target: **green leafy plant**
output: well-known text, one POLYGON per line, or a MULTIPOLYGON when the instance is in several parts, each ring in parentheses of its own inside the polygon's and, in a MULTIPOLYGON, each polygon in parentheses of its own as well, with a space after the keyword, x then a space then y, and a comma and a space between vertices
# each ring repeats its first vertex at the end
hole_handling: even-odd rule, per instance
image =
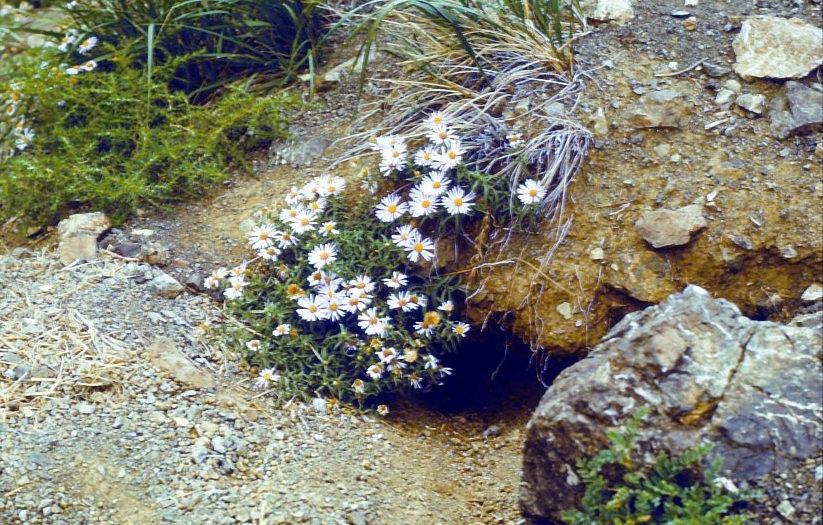
POLYGON ((74 209, 102 209, 120 220, 140 206, 157 206, 207 191, 227 176, 230 164, 245 165, 247 152, 287 135, 284 109, 300 104, 297 96, 290 93, 256 98, 237 86, 227 90, 224 97, 207 106, 194 106, 183 93, 171 91, 166 81, 176 65, 173 61, 157 69, 152 80, 113 50, 112 69, 103 71, 93 63, 74 67, 57 66, 56 51, 48 48, 31 50, 16 56, 12 65, 2 67, 12 81, 0 83, 2 115, 0 125, 0 165, 0 221, 17 216, 22 227, 26 222, 47 223, 74 209))
MULTIPOLYGON (((150 78, 156 67, 174 61, 176 67, 169 79, 173 88, 183 90, 196 100, 208 99, 219 88, 241 79, 257 82, 265 87, 283 86, 294 79, 301 70, 315 69, 326 33, 324 21, 320 15, 317 0, 144 0, 134 1, 106 0, 78 0, 63 9, 70 20, 69 27, 78 37, 67 52, 76 52, 78 43, 91 36, 117 50, 127 49, 132 65, 143 67, 150 78)), ((112 54, 104 52, 94 55, 96 60, 104 62, 112 58, 112 54)))
POLYGON ((739 509, 745 501, 757 496, 750 492, 726 489, 719 476, 720 460, 713 461, 707 470, 701 464, 711 448, 707 443, 687 450, 675 458, 664 453, 658 454, 651 466, 636 463, 637 440, 643 417, 649 412, 644 408, 630 418, 622 428, 608 432, 609 446, 592 458, 578 462, 577 469, 586 486, 580 509, 565 513, 562 519, 571 525, 589 525, 593 524, 630 525, 645 523, 654 523, 674 525, 741 525, 749 522, 750 516, 739 509))

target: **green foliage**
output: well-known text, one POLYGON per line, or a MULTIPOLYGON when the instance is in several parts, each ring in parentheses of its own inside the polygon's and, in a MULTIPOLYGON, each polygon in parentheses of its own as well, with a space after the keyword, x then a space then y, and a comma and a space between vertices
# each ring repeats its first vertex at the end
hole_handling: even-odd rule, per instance
MULTIPOLYGON (((300 70, 315 66, 325 35, 317 0, 146 0, 132 1, 110 0, 78 0, 77 5, 65 11, 72 21, 70 27, 80 32, 82 38, 93 35, 116 49, 129 48, 128 56, 136 64, 145 67, 150 77, 155 67, 183 57, 170 79, 174 88, 183 90, 200 100, 214 92, 215 88, 252 76, 263 75, 267 86, 281 85, 294 79, 300 70)), ((112 55, 103 54, 95 57, 101 62, 112 55)))
POLYGON ((578 462, 577 469, 586 486, 580 510, 565 513, 563 519, 571 525, 631 525, 643 523, 655 523, 673 525, 741 525, 749 522, 749 515, 739 512, 738 507, 756 494, 742 491, 731 492, 718 482, 720 462, 716 461, 705 471, 701 462, 712 447, 706 444, 687 450, 675 459, 661 452, 652 465, 638 465, 634 460, 640 424, 649 410, 643 409, 628 420, 624 427, 608 433, 610 447, 600 451, 595 457, 578 462))
POLYGON ((170 63, 157 70, 153 80, 116 56, 111 70, 67 74, 65 69, 47 65, 54 63, 52 50, 30 50, 14 57, 14 63, 0 67, 12 81, 0 83, 0 107, 7 111, 17 99, 14 122, 0 118, 0 149, 12 147, 15 129, 32 129, 34 137, 25 149, 12 156, 0 154, 0 222, 14 216, 40 224, 57 218, 72 208, 88 208, 106 211, 119 220, 139 206, 157 206, 206 191, 227 176, 228 163, 245 163, 246 152, 287 135, 283 109, 298 104, 294 94, 255 98, 239 88, 231 88, 223 98, 208 106, 193 106, 184 94, 171 91, 165 81, 176 64, 170 63))

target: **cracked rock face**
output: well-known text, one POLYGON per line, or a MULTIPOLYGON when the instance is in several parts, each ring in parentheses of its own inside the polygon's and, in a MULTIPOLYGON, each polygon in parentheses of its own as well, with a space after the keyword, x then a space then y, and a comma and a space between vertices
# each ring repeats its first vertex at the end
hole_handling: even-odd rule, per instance
POLYGON ((742 77, 801 78, 823 63, 823 35, 821 29, 796 18, 787 19, 773 16, 759 16, 744 20, 739 34, 735 39, 733 45, 736 58, 734 69, 742 77))
POLYGON ((520 501, 526 516, 559 520, 561 512, 575 507, 584 489, 575 470, 575 462, 583 456, 590 457, 607 444, 606 432, 619 426, 642 405, 651 408, 638 441, 644 453, 664 451, 675 454, 706 440, 716 445, 706 461, 722 456, 724 474, 735 481, 755 479, 772 472, 783 472, 819 452, 823 431, 823 410, 818 399, 823 386, 821 314, 791 325, 753 321, 743 316, 735 305, 723 299, 714 299, 700 287, 690 286, 660 304, 626 316, 586 358, 564 371, 547 391, 527 427, 520 501))

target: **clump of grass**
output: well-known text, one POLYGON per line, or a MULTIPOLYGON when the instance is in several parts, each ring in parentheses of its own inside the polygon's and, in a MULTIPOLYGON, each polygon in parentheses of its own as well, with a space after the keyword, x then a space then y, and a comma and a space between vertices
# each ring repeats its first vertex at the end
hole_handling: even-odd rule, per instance
POLYGON ((230 88, 222 99, 206 107, 193 106, 184 93, 171 91, 166 81, 176 68, 175 61, 158 68, 150 80, 141 69, 134 69, 128 59, 109 48, 112 58, 108 71, 88 65, 88 71, 57 66, 54 49, 35 49, 15 56, 13 63, 0 67, 11 81, 0 82, 4 115, 0 121, 0 177, 0 222, 16 217, 21 228, 27 223, 45 224, 75 209, 100 209, 120 220, 139 207, 157 206, 205 192, 227 177, 230 164, 244 165, 247 152, 287 135, 284 108, 295 107, 299 101, 293 93, 256 98, 239 87, 230 88))
POLYGON ((705 470, 701 462, 712 447, 705 444, 687 450, 675 457, 660 452, 651 465, 635 461, 638 437, 643 418, 648 412, 647 408, 639 411, 620 428, 608 433, 609 446, 593 457, 579 462, 576 468, 586 486, 580 509, 564 513, 563 519, 570 525, 587 525, 595 523, 638 523, 700 525, 742 525, 750 522, 751 516, 740 509, 746 501, 756 497, 756 493, 739 490, 731 482, 720 477, 721 459, 716 460, 705 470))

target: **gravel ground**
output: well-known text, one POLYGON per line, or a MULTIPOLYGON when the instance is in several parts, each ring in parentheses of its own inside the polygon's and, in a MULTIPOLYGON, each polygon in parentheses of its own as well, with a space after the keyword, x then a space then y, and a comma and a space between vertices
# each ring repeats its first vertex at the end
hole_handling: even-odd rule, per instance
POLYGON ((64 269, 54 254, 18 250, 0 259, 0 423, 0 523, 98 524, 199 523, 283 523, 350 524, 517 523, 516 499, 522 426, 529 408, 513 412, 519 415, 446 416, 403 404, 386 420, 346 409, 332 410, 322 404, 274 406, 274 402, 243 386, 249 379, 238 364, 209 341, 220 321, 220 312, 207 297, 184 293, 173 299, 154 296, 142 281, 155 270, 145 265, 105 259, 64 269))

